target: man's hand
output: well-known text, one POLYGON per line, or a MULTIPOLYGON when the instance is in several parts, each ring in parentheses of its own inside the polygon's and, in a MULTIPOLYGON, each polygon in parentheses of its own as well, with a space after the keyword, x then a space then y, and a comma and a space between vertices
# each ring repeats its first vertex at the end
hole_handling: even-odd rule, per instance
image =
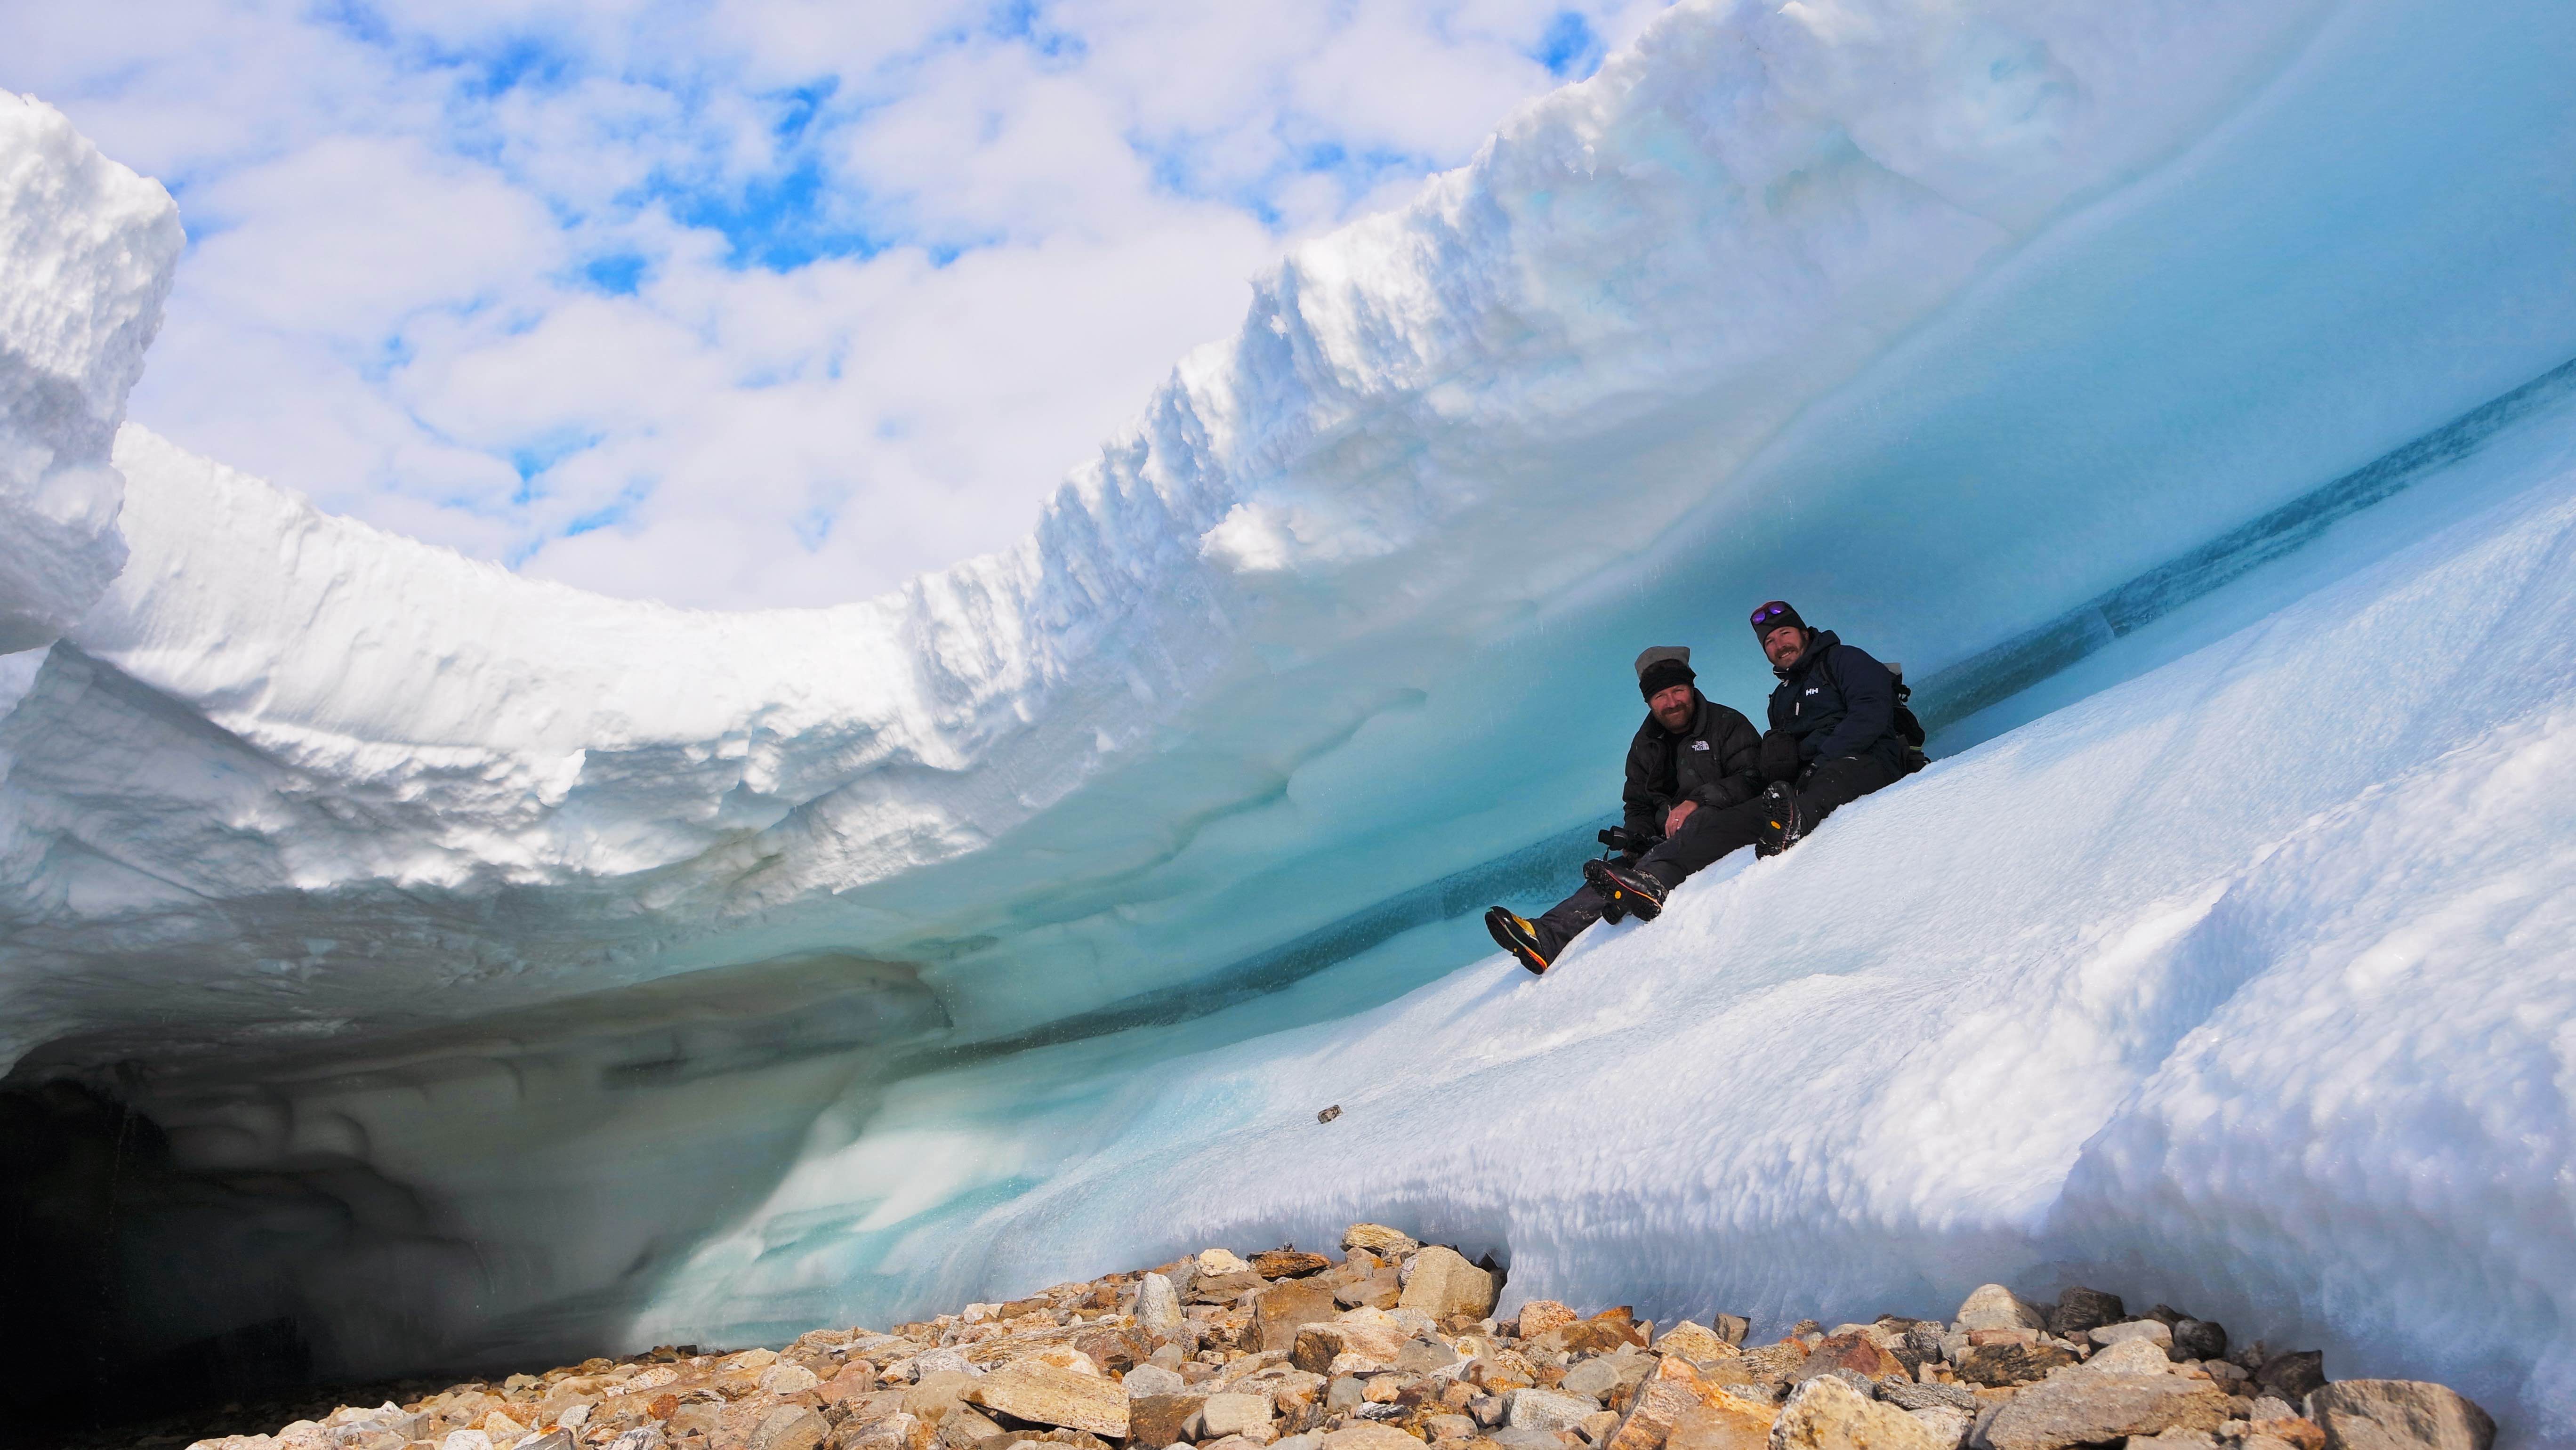
POLYGON ((1668 838, 1678 835, 1683 823, 1697 807, 1697 803, 1689 800, 1683 800, 1675 805, 1668 814, 1665 826, 1665 834, 1668 838))
POLYGON ((1797 738, 1784 731, 1773 730, 1763 735, 1760 746, 1759 772, 1767 782, 1785 782, 1794 780, 1800 771, 1799 744, 1797 738))

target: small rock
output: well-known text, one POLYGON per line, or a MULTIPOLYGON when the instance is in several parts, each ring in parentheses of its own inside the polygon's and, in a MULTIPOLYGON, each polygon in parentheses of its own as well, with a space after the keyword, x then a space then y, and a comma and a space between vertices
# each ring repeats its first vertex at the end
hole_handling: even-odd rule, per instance
POLYGON ((1576 1322, 1582 1317, 1565 1304, 1550 1300, 1530 1300, 1522 1306, 1515 1321, 1514 1333, 1521 1339, 1535 1339, 1551 1330, 1563 1325, 1576 1322))
POLYGON ((2050 1330, 2060 1337, 2073 1338, 2104 1325, 2120 1322, 2128 1318, 2119 1295, 2084 1287, 2069 1287, 2061 1292, 2055 1314, 2051 1316, 2050 1330))
POLYGON ((1186 1381, 1176 1370, 1148 1363, 1127 1372, 1121 1379, 1130 1400, 1154 1396, 1180 1395, 1187 1387, 1186 1381))
POLYGON ((1362 1422, 1326 1434, 1321 1438, 1319 1450, 1421 1450, 1422 1442, 1411 1436, 1387 1426, 1362 1422))
POLYGON ((1251 1260, 1251 1268, 1266 1279, 1298 1278, 1332 1268, 1332 1261, 1322 1255, 1288 1249, 1278 1249, 1257 1253, 1251 1260))
POLYGON ((1929 1431, 1940 1450, 1958 1450, 1965 1442, 1975 1423, 1974 1416, 1954 1406, 1942 1405, 1908 1410, 1908 1414, 1929 1431))
POLYGON ((1428 1375, 1461 1362, 1461 1358, 1455 1349, 1442 1340, 1416 1338, 1405 1343, 1392 1360, 1392 1368, 1399 1373, 1414 1375, 1428 1375))
POLYGON ((2323 1387, 2328 1382, 2322 1372, 2322 1354, 2318 1351, 2300 1351, 2273 1356, 2265 1361, 2252 1377, 2255 1385, 2295 1406, 2303 1402, 2306 1396, 2323 1387))
POLYGON ((1252 1265, 1230 1251, 1222 1248, 1208 1248, 1200 1251, 1191 1259, 1196 1274, 1212 1276, 1237 1274, 1251 1271, 1252 1265))
POLYGON ((2089 1332, 2089 1337, 2094 1344, 2105 1347, 2133 1340, 2147 1340, 2162 1349, 2169 1349, 2173 1342, 2172 1332, 2168 1326, 2154 1319, 2138 1319, 2096 1327, 2089 1332))
POLYGON ((1506 1396, 1505 1424, 1512 1429, 1562 1430, 1573 1429, 1601 1407, 1589 1399, 1538 1389, 1515 1389, 1506 1396))
POLYGON ((2247 1432, 2248 1438, 2269 1437, 2300 1450, 2325 1450, 2325 1436, 2321 1426, 2302 1416, 2290 1416, 2251 1421, 2247 1432))
POLYGON ((1700 1362, 1736 1357, 1737 1348, 1709 1328, 1689 1320, 1683 1320, 1666 1329, 1655 1341, 1654 1347, 1658 1352, 1700 1362))
POLYGON ((2027 1345, 2014 1340, 1975 1346, 1956 1361, 1957 1377, 1970 1383, 1995 1388, 2006 1388, 2043 1380, 2053 1370, 2079 1362, 2070 1351, 2051 1345, 2027 1345))
POLYGON ((1271 1450, 1319 1450, 1324 1437, 1321 1431, 1311 1431, 1297 1435, 1285 1437, 1274 1444, 1271 1450))
POLYGON ((1973 1391, 1961 1386, 1937 1383, 1910 1383, 1900 1381, 1883 1385, 1880 1392, 1884 1399, 1909 1412, 1935 1408, 1948 1408, 1958 1410, 1973 1417, 1983 1406, 1973 1391))
POLYGON ((2083 1367, 2087 1372, 2101 1372, 2135 1374, 2158 1374, 2170 1372, 2171 1362, 2166 1350, 2147 1338, 2139 1337, 2115 1342, 2084 1362, 2083 1367))
POLYGON ((1239 1271, 1220 1274, 1197 1273, 1192 1276, 1187 1295, 1190 1302, 1196 1304, 1231 1305, 1245 1293, 1262 1288, 1266 1282, 1247 1265, 1239 1271))
POLYGON ((1712 1330, 1731 1345, 1740 1348, 1749 1332, 1749 1320, 1742 1316, 1726 1313, 1712 1315, 1711 1326, 1712 1330))
POLYGON ((2228 1419, 2228 1397, 2207 1381, 2172 1375, 2075 1374, 2056 1377, 2026 1389, 1998 1411, 1983 1433, 1992 1450, 2057 1450, 2061 1447, 2156 1435, 2171 1429, 2214 1431, 2228 1419))
POLYGON ((1339 1312, 1334 1286, 1314 1279, 1286 1279, 1272 1284, 1255 1299, 1254 1326, 1257 1349, 1266 1352, 1288 1353, 1293 1350, 1299 1331, 1308 1325, 1333 1320, 1339 1312))
POLYGON ((782 1406, 763 1417, 754 1428, 748 1442, 748 1450, 816 1450, 830 1434, 831 1427, 819 1413, 802 1406, 782 1406))
POLYGON ((1801 1374, 1823 1373, 1838 1369, 1849 1370, 1868 1380, 1907 1373, 1905 1367, 1888 1351, 1865 1332, 1855 1331, 1828 1336, 1810 1350, 1801 1374))
POLYGON ((630 1429, 622 1433, 608 1445, 607 1450, 664 1450, 666 1440, 663 1432, 659 1426, 649 1424, 630 1429))
POLYGON ((2497 1431, 2493 1421, 2476 1403, 2438 1383, 2393 1380, 2347 1380, 2322 1386, 2310 1395, 2307 1408, 2324 1433, 2327 1450, 2489 1450, 2497 1431))
POLYGON ((2046 1326, 2046 1316, 2042 1310, 2001 1284, 1985 1284, 1971 1292, 1963 1302, 1956 1316, 1956 1323, 1961 1330, 2019 1328, 2042 1331, 2046 1326))
POLYGON ((1497 1291, 1493 1274, 1470 1263, 1453 1250, 1441 1246, 1421 1249, 1412 1259, 1411 1272, 1399 1300, 1399 1308, 1419 1310, 1437 1320, 1484 1317, 1492 1309, 1497 1291))
POLYGON ((1394 1229, 1381 1225, 1361 1223, 1347 1227, 1340 1246, 1345 1250, 1359 1249, 1390 1259, 1414 1252, 1422 1246, 1416 1240, 1394 1229))
POLYGON ((1208 1396, 1191 1425, 1184 1427, 1194 1440, 1206 1440, 1267 1430, 1273 1418, 1273 1406, 1264 1395, 1229 1392, 1208 1396))
POLYGON ((486 1432, 476 1429, 460 1429, 451 1432, 442 1440, 440 1450, 494 1450, 491 1438, 486 1432))
POLYGON ((972 1376, 982 1375, 983 1369, 969 1360, 961 1348, 936 1348, 917 1355, 911 1361, 912 1374, 916 1383, 938 1373, 960 1373, 972 1376))
POLYGON ((1343 1114, 1342 1106, 1336 1104, 1319 1111, 1316 1118, 1319 1123, 1330 1123, 1343 1114))
POLYGON ((1871 1400, 1839 1378, 1825 1374, 1799 1387, 1781 1408, 1769 1443, 1773 1450, 1945 1450, 1930 1429, 1901 1409, 1871 1400))
POLYGON ((1462 1441, 1474 1437, 1478 1432, 1477 1422, 1466 1415, 1445 1414, 1427 1417, 1424 1427, 1434 1443, 1457 1440, 1462 1441))
POLYGON ((758 1384, 762 1392, 779 1398, 817 1388, 823 1382, 812 1371, 800 1365, 782 1362, 772 1365, 760 1373, 758 1384))
POLYGON ((1185 1319, 1178 1295, 1170 1279, 1159 1273, 1147 1272, 1139 1282, 1135 1318, 1140 1329, 1156 1339, 1167 1338, 1180 1331, 1185 1319))
POLYGON ((1585 1396, 1597 1402, 1602 1400, 1619 1387, 1620 1379, 1617 1369, 1606 1356, 1583 1361, 1567 1371, 1558 1389, 1567 1394, 1585 1396))
POLYGON ((2174 1358, 2181 1360, 2222 1361, 2227 1353, 2228 1341, 2225 1329, 2217 1323, 2184 1317, 2172 1326, 2174 1358))
POLYGON ((1122 1386, 1102 1378, 1026 1361, 1005 1366, 976 1380, 963 1396, 969 1402, 1037 1423, 1087 1431, 1103 1437, 1125 1439, 1129 1432, 1129 1401, 1122 1386))
POLYGON ((1207 1396, 1195 1394, 1172 1394, 1131 1398, 1128 1402, 1131 1443, 1141 1447, 1166 1446, 1184 1439, 1183 1429, 1198 1412, 1207 1396))

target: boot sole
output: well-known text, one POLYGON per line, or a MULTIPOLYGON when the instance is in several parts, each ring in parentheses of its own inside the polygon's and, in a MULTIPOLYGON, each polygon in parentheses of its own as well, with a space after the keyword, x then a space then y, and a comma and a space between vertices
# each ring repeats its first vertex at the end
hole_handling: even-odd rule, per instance
POLYGON ((1544 975, 1551 964, 1537 956, 1534 948, 1522 942, 1496 914, 1501 908, 1490 909, 1485 919, 1489 934, 1501 948, 1518 960, 1523 967, 1534 975, 1544 975))
POLYGON ((1595 890, 1604 892, 1617 910, 1641 922, 1651 922, 1659 916, 1662 905, 1641 893, 1629 891, 1619 885, 1607 870, 1586 871, 1586 880, 1595 890))

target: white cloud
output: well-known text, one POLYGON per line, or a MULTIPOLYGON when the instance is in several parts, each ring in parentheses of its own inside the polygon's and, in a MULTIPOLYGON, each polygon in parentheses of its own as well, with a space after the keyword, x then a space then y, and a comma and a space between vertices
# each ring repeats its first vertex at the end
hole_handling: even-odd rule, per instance
POLYGON ((1130 414, 1182 353, 1236 324, 1253 275, 1297 236, 1400 198, 1426 170, 1459 163, 1511 104, 1556 82, 1535 54, 1568 8, 1613 46, 1631 37, 1663 0, 1363 0, 1211 6, 1155 0, 964 4, 951 0, 726 0, 537 4, 401 0, 324 12, 280 0, 136 0, 120 7, 20 6, 0 13, 0 83, 60 104, 111 153, 172 183, 194 239, 133 413, 183 443, 310 493, 326 507, 587 587, 694 604, 816 603, 858 597, 1023 534, 1062 475, 1130 414))

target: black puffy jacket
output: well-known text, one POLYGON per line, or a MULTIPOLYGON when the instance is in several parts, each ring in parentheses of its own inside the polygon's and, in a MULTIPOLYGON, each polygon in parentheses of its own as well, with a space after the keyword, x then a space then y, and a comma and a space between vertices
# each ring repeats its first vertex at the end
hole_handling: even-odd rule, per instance
POLYGON ((1650 710, 1633 740, 1626 760, 1625 826, 1632 834, 1660 838, 1670 809, 1685 798, 1704 806, 1728 806, 1752 799, 1763 790, 1759 772, 1759 735, 1745 716, 1694 691, 1699 707, 1689 726, 1678 735, 1666 730, 1650 710))
POLYGON ((1769 726, 1799 738, 1800 760, 1806 764, 1842 756, 1868 756, 1879 760, 1898 776, 1905 773, 1906 745, 1895 729, 1895 677, 1887 667, 1860 648, 1842 644, 1832 631, 1814 633, 1804 654, 1786 671, 1774 669, 1782 680, 1769 699, 1769 726))

